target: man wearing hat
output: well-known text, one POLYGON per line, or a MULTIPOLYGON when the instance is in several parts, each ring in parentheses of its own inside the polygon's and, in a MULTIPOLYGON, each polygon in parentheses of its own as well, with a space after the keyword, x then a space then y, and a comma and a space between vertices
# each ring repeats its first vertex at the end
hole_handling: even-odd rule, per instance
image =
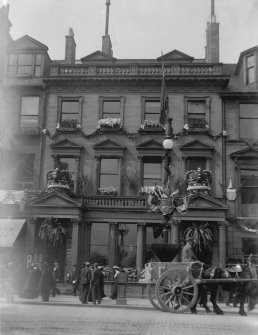
POLYGON ((96 305, 96 300, 98 300, 98 304, 101 304, 101 284, 103 275, 98 267, 99 265, 98 263, 94 263, 94 269, 92 275, 91 281, 90 282, 92 290, 92 296, 93 304, 96 305))
POLYGON ((85 261, 84 266, 81 271, 80 279, 81 291, 79 299, 82 302, 80 303, 87 304, 88 302, 88 296, 90 287, 91 277, 90 263, 85 261))
POLYGON ((191 262, 198 261, 196 256, 193 250, 193 238, 191 237, 187 237, 186 239, 186 243, 182 250, 182 262, 191 262))

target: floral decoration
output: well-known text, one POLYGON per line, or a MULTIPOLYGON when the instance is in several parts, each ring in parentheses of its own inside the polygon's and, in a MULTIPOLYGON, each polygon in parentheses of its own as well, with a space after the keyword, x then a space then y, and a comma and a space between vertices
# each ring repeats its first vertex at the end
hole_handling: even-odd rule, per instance
POLYGON ((67 170, 61 170, 58 168, 50 170, 46 174, 46 181, 48 185, 54 185, 58 184, 61 185, 65 185, 70 186, 72 183, 72 173, 67 170))
POLYGON ((58 221, 59 220, 52 217, 50 218, 46 218, 41 224, 39 229, 39 233, 38 235, 41 240, 47 245, 52 245, 55 247, 61 246, 63 244, 66 234, 66 230, 62 223, 58 221))
POLYGON ((107 195, 117 195, 118 192, 117 188, 116 188, 112 186, 107 186, 109 187, 102 187, 98 188, 97 192, 98 194, 107 195))
POLYGON ((184 129, 187 130, 198 129, 202 129, 209 130, 209 126, 206 121, 207 120, 201 119, 189 119, 187 124, 184 125, 184 129))
POLYGON ((150 120, 144 120, 144 123, 140 125, 140 130, 151 130, 149 129, 164 130, 165 128, 165 126, 160 123, 161 122, 150 120))
POLYGON ((208 170, 203 170, 200 168, 196 169, 198 170, 190 170, 185 172, 185 177, 187 181, 189 186, 197 186, 195 185, 204 186, 210 186, 214 178, 213 172, 208 170))
POLYGON ((65 120, 61 120, 59 124, 58 122, 57 125, 56 129, 68 128, 69 129, 79 129, 82 127, 78 124, 78 120, 76 119, 63 119, 65 120))
POLYGON ((123 125, 120 118, 109 118, 105 119, 101 119, 98 121, 96 129, 98 130, 104 127, 111 128, 123 128, 123 125))
POLYGON ((139 194, 143 196, 151 194, 149 195, 157 196, 159 198, 166 198, 167 196, 166 192, 163 188, 163 187, 159 185, 154 185, 156 186, 145 186, 141 187, 139 194))

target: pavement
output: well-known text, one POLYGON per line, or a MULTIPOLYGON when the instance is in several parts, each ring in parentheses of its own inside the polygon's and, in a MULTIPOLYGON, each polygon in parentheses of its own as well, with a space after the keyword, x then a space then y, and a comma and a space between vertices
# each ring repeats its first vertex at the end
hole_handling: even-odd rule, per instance
MULTIPOLYGON (((40 296, 36 298, 32 299, 28 299, 20 298, 18 295, 14 296, 14 304, 35 305, 42 305, 61 306, 86 307, 96 307, 90 302, 86 305, 81 303, 78 296, 60 294, 53 297, 50 296, 50 300, 47 302, 42 302, 40 296)), ((99 308, 103 307, 107 308, 142 309, 147 310, 152 309, 153 311, 154 308, 148 299, 132 298, 127 298, 125 304, 120 304, 115 300, 110 299, 108 296, 102 299, 101 305, 96 304, 99 308)), ((219 307, 226 313, 234 314, 238 314, 239 307, 227 306, 226 307, 225 303, 218 303, 219 307)), ((249 314, 258 314, 258 303, 252 312, 247 312, 249 314)), ((206 314, 203 308, 197 306, 198 313, 206 314)), ((6 304, 5 298, 0 298, 0 304, 6 304)), ((208 306, 212 309, 211 303, 208 303, 208 306)), ((245 306, 246 310, 247 311, 247 306, 245 306)))

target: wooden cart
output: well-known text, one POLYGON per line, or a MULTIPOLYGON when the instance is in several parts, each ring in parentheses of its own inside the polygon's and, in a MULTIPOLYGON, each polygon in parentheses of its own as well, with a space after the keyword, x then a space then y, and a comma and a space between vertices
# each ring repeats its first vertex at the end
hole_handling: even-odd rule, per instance
POLYGON ((145 265, 145 279, 141 281, 143 284, 147 284, 147 289, 149 301, 156 309, 167 312, 178 313, 186 312, 194 306, 198 297, 198 284, 218 283, 219 284, 225 282, 229 283, 232 282, 258 281, 257 279, 202 279, 202 266, 197 263, 162 262, 151 262, 145 265))

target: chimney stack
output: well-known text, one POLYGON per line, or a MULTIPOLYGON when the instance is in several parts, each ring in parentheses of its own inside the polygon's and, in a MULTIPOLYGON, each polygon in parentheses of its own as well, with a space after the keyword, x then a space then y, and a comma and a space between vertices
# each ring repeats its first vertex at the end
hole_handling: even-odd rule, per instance
POLYGON ((219 23, 216 22, 215 7, 215 0, 211 0, 211 22, 207 22, 206 37, 205 58, 207 63, 219 63, 219 23))
POLYGON ((75 62, 76 44, 74 38, 73 28, 69 28, 68 35, 69 36, 66 36, 65 54, 65 63, 70 64, 74 64, 75 62))
POLYGON ((107 0, 106 3, 106 19, 105 30, 105 34, 106 35, 102 36, 102 52, 105 53, 110 56, 113 56, 112 45, 111 41, 110 36, 108 33, 109 23, 109 14, 110 0, 107 0))

